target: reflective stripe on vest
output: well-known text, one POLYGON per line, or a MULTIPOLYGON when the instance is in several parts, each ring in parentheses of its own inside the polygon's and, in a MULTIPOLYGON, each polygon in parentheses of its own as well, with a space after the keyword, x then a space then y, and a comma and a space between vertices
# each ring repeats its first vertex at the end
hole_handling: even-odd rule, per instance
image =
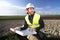
POLYGON ((33 22, 32 23, 30 22, 28 17, 29 15, 26 16, 25 19, 30 28, 36 28, 40 26, 39 22, 40 16, 39 14, 35 13, 33 18, 33 22))

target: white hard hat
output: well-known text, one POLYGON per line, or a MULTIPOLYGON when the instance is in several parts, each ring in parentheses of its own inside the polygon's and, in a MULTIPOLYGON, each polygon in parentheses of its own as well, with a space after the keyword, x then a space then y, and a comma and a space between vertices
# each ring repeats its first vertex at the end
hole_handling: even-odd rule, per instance
POLYGON ((26 9, 32 7, 34 8, 34 5, 30 3, 29 3, 26 5, 26 9))

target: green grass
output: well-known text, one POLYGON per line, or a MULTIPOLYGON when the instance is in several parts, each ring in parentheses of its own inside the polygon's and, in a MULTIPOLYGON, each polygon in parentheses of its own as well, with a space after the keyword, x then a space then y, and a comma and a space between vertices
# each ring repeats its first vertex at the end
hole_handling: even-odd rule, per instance
POLYGON ((0 16, 0 19, 24 19, 25 16, 0 16))
MULTIPOLYGON (((19 39, 16 35, 15 33, 9 33, 9 34, 0 38, 0 40, 19 40, 19 39)), ((51 38, 47 38, 47 40, 60 40, 59 36, 58 38, 54 37, 49 37, 51 38)))
MULTIPOLYGON (((24 19, 26 17, 24 16, 0 16, 0 19, 24 19)), ((46 18, 60 18, 60 15, 44 15, 41 17, 46 18)))
POLYGON ((0 37, 1 40, 19 40, 15 33, 10 33, 2 37, 0 37))

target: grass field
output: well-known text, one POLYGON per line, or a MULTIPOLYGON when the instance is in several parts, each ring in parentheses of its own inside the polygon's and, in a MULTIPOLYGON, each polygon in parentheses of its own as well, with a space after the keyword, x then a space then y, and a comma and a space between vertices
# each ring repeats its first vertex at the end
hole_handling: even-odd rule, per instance
MULTIPOLYGON (((0 16, 0 19, 24 19, 25 16, 0 16)), ((45 19, 49 18, 47 19, 51 18, 50 19, 56 18, 60 18, 60 15, 43 15, 45 16, 41 16, 45 19)))
MULTIPOLYGON (((9 33, 9 34, 0 38, 0 40, 20 40, 16 35, 15 33, 9 33)), ((53 37, 49 37, 49 38, 46 39, 48 40, 60 40, 60 38, 53 37)), ((34 40, 35 40, 35 39, 34 38, 34 40)))
POLYGON ((0 19, 22 19, 26 16, 0 16, 0 19))

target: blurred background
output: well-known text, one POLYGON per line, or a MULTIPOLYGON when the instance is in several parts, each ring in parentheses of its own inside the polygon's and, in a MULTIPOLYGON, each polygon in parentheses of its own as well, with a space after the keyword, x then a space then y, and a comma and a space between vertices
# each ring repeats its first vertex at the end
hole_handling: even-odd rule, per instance
POLYGON ((44 21, 45 25, 46 26, 42 29, 40 30, 43 32, 47 35, 48 39, 50 36, 51 39, 48 40, 56 40, 58 38, 60 40, 60 0, 0 0, 0 39, 3 40, 19 40, 13 32, 11 34, 10 28, 13 27, 20 26, 24 24, 24 18, 26 14, 26 10, 25 6, 29 3, 31 3, 35 6, 35 10, 37 14, 38 12, 42 17, 44 21), (51 38, 51 37, 52 37, 53 38, 51 38))

